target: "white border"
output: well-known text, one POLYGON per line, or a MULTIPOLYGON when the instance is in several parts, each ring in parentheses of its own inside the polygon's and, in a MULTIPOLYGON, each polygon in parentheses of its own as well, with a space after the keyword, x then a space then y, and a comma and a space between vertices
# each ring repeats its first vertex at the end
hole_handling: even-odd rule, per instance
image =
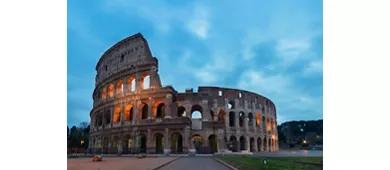
POLYGON ((13 1, 0 1, 0 38, 1 64, 0 68, 1 80, 0 87, 2 91, 0 106, 2 115, 0 128, 1 134, 0 144, 1 148, 0 169, 4 170, 9 169, 44 169, 57 170, 66 169, 66 145, 65 130, 67 119, 66 115, 67 75, 66 24, 66 1, 52 0, 17 0, 13 1))
POLYGON ((389 158, 388 154, 390 150, 388 146, 389 140, 389 110, 390 69, 389 60, 390 56, 389 31, 389 7, 384 1, 368 0, 364 1, 356 1, 324 0, 324 44, 324 71, 323 75, 324 111, 324 169, 328 170, 361 169, 365 170, 388 169, 389 158))
MULTIPOLYGON (((0 169, 66 169, 65 159, 66 145, 65 135, 66 115, 66 1, 41 0, 35 1, 26 0, 22 2, 18 1, 1 1, 0 6, 1 80, 0 87, 2 91, 1 105, 2 123, 0 124, 1 136, 0 144, 1 148, 0 169)), ((324 5, 324 129, 324 169, 332 170, 337 169, 387 169, 389 148, 388 123, 389 105, 388 100, 390 86, 389 81, 389 38, 388 5, 373 0, 344 2, 339 0, 325 0, 324 5)))

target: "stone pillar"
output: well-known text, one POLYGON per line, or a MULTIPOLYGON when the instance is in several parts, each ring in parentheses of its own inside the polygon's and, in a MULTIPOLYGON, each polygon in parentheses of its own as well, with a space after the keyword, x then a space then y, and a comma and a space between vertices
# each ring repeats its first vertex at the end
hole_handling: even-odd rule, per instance
POLYGON ((170 142, 169 137, 170 139, 169 133, 169 129, 167 128, 165 128, 164 141, 164 152, 165 154, 169 154, 170 152, 170 142))
POLYGON ((122 154, 123 152, 122 138, 122 137, 123 136, 119 137, 118 142, 118 154, 122 154))
POLYGON ((148 107, 148 119, 153 119, 154 118, 153 113, 154 108, 153 110, 154 99, 153 101, 152 98, 149 98, 148 107))
POLYGON ((254 142, 253 146, 254 144, 253 149, 254 151, 252 152, 258 152, 258 149, 257 140, 255 137, 254 142))
POLYGON ((246 144, 247 148, 246 146, 246 152, 250 152, 250 137, 248 136, 244 137, 246 138, 246 142, 247 146, 246 144))
POLYGON ((124 124, 124 116, 125 106, 123 103, 120 105, 121 109, 120 118, 120 123, 119 121, 120 125, 124 124))
POLYGON ((137 99, 133 104, 133 113, 132 118, 133 116, 132 123, 134 125, 135 125, 138 117, 137 115, 140 113, 138 113, 139 111, 138 107, 139 103, 137 99))
POLYGON ((224 106, 223 108, 225 112, 225 125, 226 131, 229 131, 229 125, 230 127, 229 123, 229 119, 230 120, 229 116, 228 101, 229 103, 228 99, 225 98, 224 101, 224 106))
POLYGON ((150 87, 153 88, 158 88, 162 86, 161 83, 158 73, 157 73, 158 71, 157 67, 152 67, 152 68, 150 72, 150 87))
POLYGON ((110 127, 113 127, 113 118, 114 108, 112 107, 110 107, 109 111, 110 109, 110 127))
POLYGON ((122 80, 123 82, 123 88, 122 91, 123 89, 122 94, 125 95, 127 91, 127 78, 126 78, 122 80))
POLYGON ((240 127, 239 124, 239 112, 236 108, 234 112, 235 112, 235 121, 234 119, 235 123, 235 127, 237 130, 237 132, 240 127))
POLYGON ((149 153, 153 152, 155 149, 152 148, 153 144, 153 141, 151 131, 150 129, 147 129, 147 141, 146 148, 147 146, 146 152, 149 153))
MULTIPOLYGON (((190 127, 188 126, 186 126, 184 130, 183 143, 183 149, 186 148, 188 152, 191 152, 192 150, 192 144, 190 139, 189 141, 190 135, 190 127)), ((193 152, 195 151, 193 148, 193 152)), ((184 150, 183 151, 184 153, 184 150)))
POLYGON ((172 116, 172 107, 173 103, 172 100, 172 96, 171 94, 167 94, 165 100, 165 112, 164 110, 165 117, 163 118, 171 118, 172 116))
POLYGON ((244 127, 246 132, 250 131, 249 130, 248 127, 250 126, 248 125, 249 121, 248 114, 250 113, 246 113, 244 117, 244 127))

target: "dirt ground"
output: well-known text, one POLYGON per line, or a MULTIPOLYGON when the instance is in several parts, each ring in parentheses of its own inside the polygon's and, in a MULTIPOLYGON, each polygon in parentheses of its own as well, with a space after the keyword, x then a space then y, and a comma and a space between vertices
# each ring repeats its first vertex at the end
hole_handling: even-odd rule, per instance
POLYGON ((150 170, 177 158, 173 157, 149 158, 147 158, 139 159, 131 157, 103 157, 103 161, 101 162, 92 162, 92 158, 76 158, 68 159, 67 162, 67 169, 70 170, 131 170, 150 170))

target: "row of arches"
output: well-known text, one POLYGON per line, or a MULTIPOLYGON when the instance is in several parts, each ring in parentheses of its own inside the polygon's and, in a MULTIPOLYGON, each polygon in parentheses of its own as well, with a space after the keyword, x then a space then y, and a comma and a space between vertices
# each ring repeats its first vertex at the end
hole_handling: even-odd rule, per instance
POLYGON ((251 152, 271 152, 276 151, 277 146, 277 140, 276 140, 272 138, 264 138, 256 137, 258 138, 252 137, 250 138, 248 144, 247 138, 244 136, 240 136, 238 140, 235 136, 231 136, 228 141, 227 143, 228 145, 228 149, 232 151, 232 152, 236 152, 243 151, 247 150, 251 152), (248 145, 249 143, 249 147, 248 145))
MULTIPOLYGON (((125 88, 124 82, 123 80, 119 80, 115 83, 110 83, 107 87, 103 87, 98 94, 99 97, 103 100, 107 98, 107 97, 112 98, 113 98, 115 94, 118 95, 124 94, 125 90, 127 91, 125 92, 134 92, 136 89, 137 82, 135 77, 130 77, 127 79, 126 86, 125 88)), ((142 75, 140 81, 140 86, 138 86, 142 89, 148 89, 150 86, 150 75, 146 74, 144 75, 142 75)))
POLYGON ((153 117, 158 118, 163 118, 165 115, 165 111, 166 105, 161 101, 156 101, 151 108, 149 106, 146 102, 142 102, 138 107, 138 115, 134 115, 135 114, 134 110, 134 106, 131 104, 126 105, 123 110, 119 107, 115 107, 112 114, 112 121, 111 118, 111 114, 110 110, 107 110, 103 113, 101 113, 97 114, 95 121, 95 125, 98 126, 106 125, 110 123, 111 121, 114 123, 119 123, 123 118, 123 121, 131 121, 135 118, 134 117, 138 120, 143 120, 148 118, 149 116, 149 109, 151 109, 152 109, 153 117), (121 116, 123 111, 123 117, 121 116))

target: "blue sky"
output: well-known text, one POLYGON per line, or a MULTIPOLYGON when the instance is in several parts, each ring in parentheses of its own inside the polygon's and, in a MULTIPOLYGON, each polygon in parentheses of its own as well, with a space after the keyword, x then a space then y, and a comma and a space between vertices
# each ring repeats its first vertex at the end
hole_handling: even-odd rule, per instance
POLYGON ((67 77, 68 81, 67 94, 67 121, 69 126, 76 125, 83 121, 89 121, 89 113, 92 108, 92 93, 94 88, 95 68, 97 62, 103 52, 120 40, 140 31, 148 41, 154 56, 159 59, 159 72, 163 85, 173 85, 177 91, 182 91, 186 88, 196 88, 200 86, 217 86, 242 89, 255 92, 273 100, 277 108, 278 124, 291 120, 303 120, 322 119, 323 78, 322 69, 323 48, 322 21, 322 1, 312 0, 213 0, 184 1, 180 0, 152 0, 146 1, 124 0, 82 0, 68 0, 67 41, 67 77))

